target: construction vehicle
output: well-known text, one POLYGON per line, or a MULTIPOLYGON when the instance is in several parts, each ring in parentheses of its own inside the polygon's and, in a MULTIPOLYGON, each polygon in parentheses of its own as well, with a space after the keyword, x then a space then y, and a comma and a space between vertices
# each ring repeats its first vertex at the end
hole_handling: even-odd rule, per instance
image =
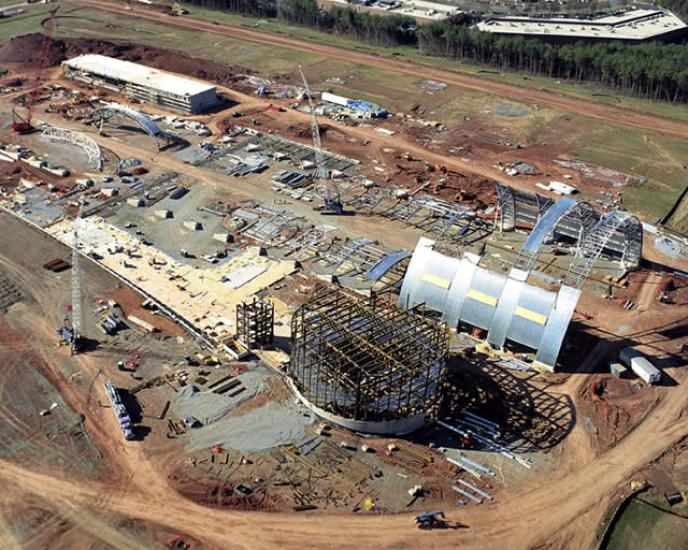
POLYGON ((311 91, 301 66, 298 67, 304 84, 309 105, 311 117, 311 130, 315 152, 315 166, 314 183, 317 191, 319 191, 325 204, 319 209, 322 214, 337 215, 341 215, 344 213, 343 206, 341 199, 341 194, 337 186, 330 178, 323 165, 323 155, 317 117, 311 91))
POLYGON ((442 511, 438 511, 434 512, 425 512, 415 517, 415 523, 419 529, 425 529, 442 528, 447 525, 444 512, 442 511))
POLYGON ((31 106, 27 103, 27 117, 26 119, 22 117, 17 113, 16 108, 12 110, 13 119, 12 126, 12 130, 16 133, 21 135, 24 134, 28 134, 33 132, 36 130, 30 122, 32 113, 31 106))
POLYGON ((37 73, 34 82, 30 88, 25 102, 26 116, 22 117, 14 108, 12 112, 13 116, 12 129, 15 133, 22 134, 28 134, 37 130, 32 123, 33 113, 34 107, 38 100, 40 92, 44 82, 44 72, 47 66, 48 55, 54 32, 55 17, 59 9, 59 5, 51 11, 45 25, 46 30, 42 45, 42 52, 37 65, 37 73))
POLYGON ((142 352, 133 352, 125 361, 121 361, 117 363, 118 370, 124 370, 134 372, 138 369, 144 360, 145 356, 142 352))
POLYGON ((178 2, 174 2, 172 6, 171 7, 170 15, 175 16, 181 16, 188 15, 189 11, 185 8, 181 6, 178 2))

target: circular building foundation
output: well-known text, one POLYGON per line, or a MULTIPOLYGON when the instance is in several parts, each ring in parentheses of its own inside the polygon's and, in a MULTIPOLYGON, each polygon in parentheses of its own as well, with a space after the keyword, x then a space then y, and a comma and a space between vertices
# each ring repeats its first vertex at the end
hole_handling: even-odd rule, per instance
POLYGON ((446 327, 399 308, 395 302, 397 297, 390 293, 359 299, 340 290, 327 289, 318 293, 296 311, 292 319, 291 360, 289 370, 289 381, 298 397, 316 414, 329 421, 352 430, 378 434, 397 434, 408 433, 421 427, 435 415, 445 371, 449 339, 446 327))

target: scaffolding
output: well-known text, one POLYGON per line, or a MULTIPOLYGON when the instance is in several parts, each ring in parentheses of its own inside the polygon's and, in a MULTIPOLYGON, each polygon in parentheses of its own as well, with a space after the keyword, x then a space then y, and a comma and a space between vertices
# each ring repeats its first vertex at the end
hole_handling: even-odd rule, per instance
POLYGON ((249 348, 263 347, 272 344, 274 337, 274 305, 270 302, 258 299, 254 297, 252 302, 247 303, 243 302, 236 305, 236 316, 237 338, 249 348))
POLYGON ((339 289, 323 289, 297 310, 292 319, 290 376, 296 387, 309 403, 329 413, 352 420, 374 422, 402 420, 422 414, 429 418, 434 417, 445 370, 449 336, 446 326, 437 324, 412 311, 405 311, 395 304, 395 296, 388 292, 375 294, 366 299, 355 298, 339 289))

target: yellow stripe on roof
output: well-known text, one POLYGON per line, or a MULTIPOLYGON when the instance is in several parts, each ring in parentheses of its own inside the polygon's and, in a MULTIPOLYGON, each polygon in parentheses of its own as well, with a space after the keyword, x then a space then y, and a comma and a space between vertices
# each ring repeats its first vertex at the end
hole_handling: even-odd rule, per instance
POLYGON ((491 306, 496 306, 498 299, 490 295, 481 292, 474 289, 470 289, 467 293, 468 297, 491 306))
POLYGON ((515 314, 519 316, 537 323, 543 325, 547 322, 547 316, 525 308, 517 306, 515 310, 515 314))
POLYGON ((451 281, 448 280, 430 273, 425 273, 421 276, 421 280, 429 283, 444 289, 449 289, 451 281))

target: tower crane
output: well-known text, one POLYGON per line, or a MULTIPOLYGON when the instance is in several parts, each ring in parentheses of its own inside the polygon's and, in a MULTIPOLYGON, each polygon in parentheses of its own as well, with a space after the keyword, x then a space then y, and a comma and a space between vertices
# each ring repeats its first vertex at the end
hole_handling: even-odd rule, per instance
POLYGON ((81 281, 79 257, 79 228, 82 217, 83 207, 83 202, 79 208, 77 217, 74 221, 72 236, 71 299, 71 305, 64 308, 69 311, 69 315, 65 315, 64 325, 56 330, 62 343, 70 346, 70 350, 72 354, 78 353, 82 342, 81 337, 82 316, 81 305, 82 296, 81 289, 81 281))
POLYGON ((323 165, 323 155, 319 129, 313 101, 311 91, 301 66, 299 64, 299 71, 302 78, 308 99, 311 116, 311 130, 315 152, 315 170, 314 179, 316 190, 321 193, 321 196, 324 202, 324 208, 320 211, 324 214, 337 215, 343 214, 343 208, 340 191, 335 183, 330 179, 328 174, 323 165))

